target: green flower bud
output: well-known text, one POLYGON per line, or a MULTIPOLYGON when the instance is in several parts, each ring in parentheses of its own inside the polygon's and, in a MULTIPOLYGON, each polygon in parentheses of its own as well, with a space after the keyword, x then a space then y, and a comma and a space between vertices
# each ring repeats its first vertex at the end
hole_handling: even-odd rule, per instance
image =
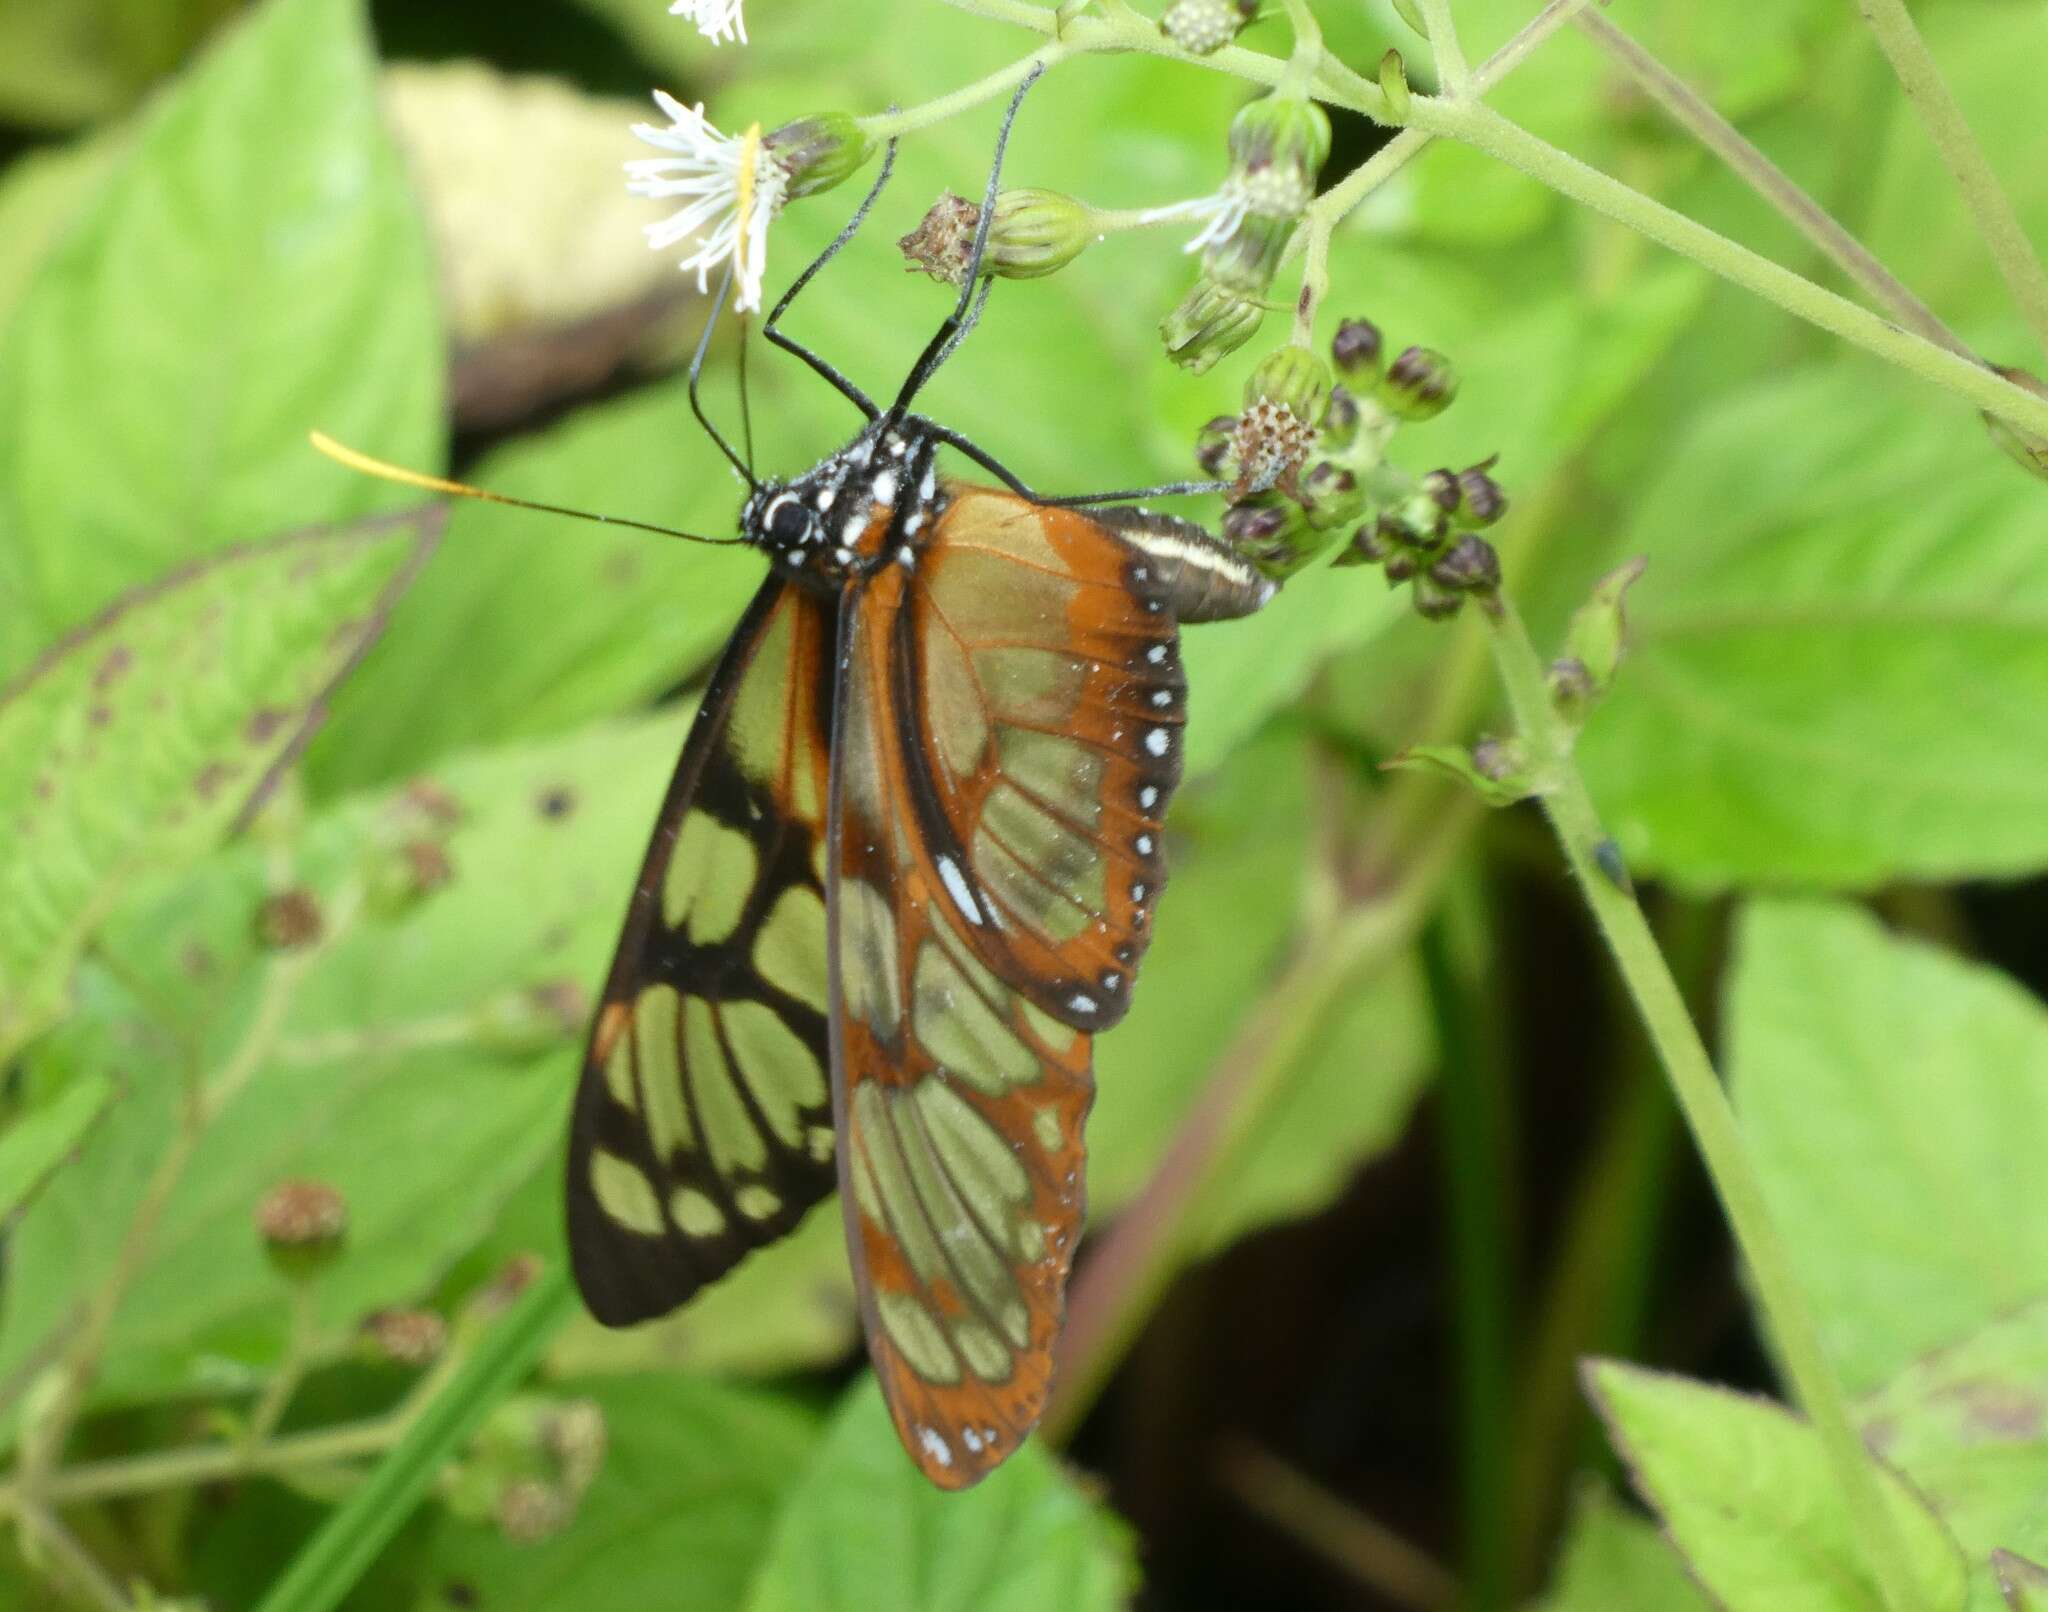
POLYGON ((983 263, 983 273, 1014 279, 1030 279, 1050 274, 1070 263, 1099 236, 1089 207, 1073 198, 1048 189, 1022 188, 998 193, 983 263))
POLYGON ((1383 337, 1378 327, 1366 319, 1350 319, 1340 324, 1332 341, 1332 357, 1338 373, 1346 379, 1377 379, 1380 373, 1383 350, 1383 337))
POLYGON ((830 190, 859 170, 874 152, 875 145, 850 114, 835 112, 806 116, 784 125, 763 137, 762 147, 788 175, 787 197, 793 200, 830 190))
POLYGON ((1178 307, 1161 323, 1161 336, 1171 360, 1197 375, 1205 372, 1222 358, 1252 339, 1264 317, 1264 308, 1230 288, 1205 277, 1198 280, 1178 307))
POLYGON ((1427 490, 1419 490, 1405 498, 1382 518, 1381 534, 1400 545, 1417 550, 1430 551, 1436 548, 1448 529, 1447 519, 1440 503, 1427 490))
POLYGON ((1256 14, 1258 0, 1174 0, 1160 17, 1161 33, 1182 49, 1194 55, 1207 55, 1233 41, 1256 14))
POLYGON ((258 1201, 254 1220, 273 1268, 293 1280, 304 1280, 332 1262, 342 1252, 348 1227, 347 1202, 333 1186, 317 1181, 285 1181, 273 1187, 258 1201))
POLYGON ((1259 362, 1246 383, 1245 400, 1247 410, 1266 400, 1288 409, 1299 421, 1313 429, 1322 422, 1332 384, 1328 365, 1309 348, 1292 342, 1272 352, 1259 362))
POLYGON ((1365 496, 1353 471, 1337 462, 1325 459, 1311 463, 1299 477, 1299 495, 1309 525, 1318 532, 1327 532, 1355 521, 1364 507, 1365 496))
POLYGON ((1228 136, 1233 175, 1252 181, 1270 173, 1276 176, 1283 187, 1269 192, 1277 204, 1262 207, 1254 195, 1247 193, 1254 209, 1272 212, 1286 210, 1296 214, 1313 198, 1315 179, 1330 151, 1331 131, 1328 116, 1318 104, 1304 96, 1275 92, 1252 101, 1234 116, 1228 136))
POLYGON ((1417 422, 1433 418, 1447 407, 1456 394, 1458 379, 1454 366, 1441 354, 1421 346, 1411 346, 1400 354, 1389 367, 1379 387, 1379 395, 1390 412, 1404 421, 1417 422))
POLYGON ((1203 250, 1202 259, 1204 274, 1216 282, 1250 295, 1259 295, 1271 284, 1297 223, 1298 212, 1271 214, 1248 210, 1232 231, 1203 250))

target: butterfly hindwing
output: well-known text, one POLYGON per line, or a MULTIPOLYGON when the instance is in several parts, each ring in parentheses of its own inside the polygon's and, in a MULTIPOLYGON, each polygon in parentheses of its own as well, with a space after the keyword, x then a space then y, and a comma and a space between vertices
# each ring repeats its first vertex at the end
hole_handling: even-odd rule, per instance
POLYGON ((574 1274, 594 1316, 621 1325, 671 1310, 756 1248, 783 1235, 835 1185, 829 1067, 823 843, 828 792, 832 619, 829 604, 773 578, 759 592, 713 674, 658 821, 600 1006, 575 1104, 569 1161, 568 1226, 574 1274))

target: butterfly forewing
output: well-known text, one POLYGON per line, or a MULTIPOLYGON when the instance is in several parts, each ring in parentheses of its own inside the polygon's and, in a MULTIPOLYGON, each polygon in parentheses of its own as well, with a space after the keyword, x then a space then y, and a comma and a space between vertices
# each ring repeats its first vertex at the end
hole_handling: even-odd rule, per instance
POLYGON ((758 593, 713 675, 659 818, 597 1017, 575 1106, 569 1162, 569 1234, 576 1279, 594 1315, 615 1326, 666 1312, 791 1226, 834 1186, 824 891, 833 625, 830 604, 773 579, 758 593))

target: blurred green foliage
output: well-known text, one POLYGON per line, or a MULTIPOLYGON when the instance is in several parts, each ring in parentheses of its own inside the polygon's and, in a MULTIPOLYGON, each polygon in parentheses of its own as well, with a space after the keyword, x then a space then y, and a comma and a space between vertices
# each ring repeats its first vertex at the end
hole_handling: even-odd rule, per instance
MULTIPOLYGON (((466 503, 385 622, 385 599, 424 548, 424 523, 363 520, 415 500, 313 455, 307 429, 434 471, 458 435, 468 478, 509 493, 713 532, 730 528, 740 488, 698 430, 672 363, 698 309, 633 237, 607 147, 632 155, 619 104, 555 85, 545 114, 475 128, 480 68, 407 65, 396 139, 368 19, 355 0, 10 2, 0 9, 0 118, 44 141, 0 168, 0 680, 0 1054, 17 1054, 0 1097, 0 1427, 31 1463, 64 1344, 105 1323, 76 1460, 235 1437, 264 1386, 308 1370, 286 1436, 385 1415, 410 1377, 363 1342, 366 1314, 421 1303, 486 1329, 498 1271, 526 1252, 560 1264, 559 1151, 580 1036, 699 679, 759 574, 756 559, 466 503), (258 1194, 291 1176, 333 1181, 351 1206, 348 1252, 313 1290, 307 1341, 249 1222, 258 1194), (516 430, 463 417, 464 385, 506 374, 536 387, 516 430), (240 822, 257 777, 300 759, 252 826, 240 822)), ((1637 875, 1745 907, 1720 1008, 1741 1120, 1867 1437, 1899 1475, 1895 1505, 1930 1607, 1995 1606, 1994 1552, 2048 1560, 2048 1268, 2038 1184, 2048 1147, 2048 1019, 2022 985, 1885 926, 1848 898, 1908 881, 2020 880, 2048 869, 2048 531, 2039 488, 1991 449, 1972 411, 1823 341, 1470 150, 1432 149, 1338 231, 1330 308, 1455 355, 1459 404, 1400 438, 1416 469, 1500 455, 1510 586, 1548 644, 1597 578, 1639 553, 1630 653, 1580 752, 1590 786, 1637 875)), ((1115 1607, 1140 1555, 1125 1523, 1040 1440, 966 1498, 922 1486, 869 1385, 834 1386, 858 1331, 835 1208, 675 1318, 625 1334, 574 1321, 553 1339, 538 1391, 594 1400, 610 1431, 604 1467, 542 1535, 435 1503, 384 1552, 356 1606, 1115 1607)), ((1448 784, 1397 798, 1372 763, 1417 740, 1469 740, 1499 717, 1472 670, 1475 627, 1426 628, 1367 573, 1309 572, 1257 618, 1190 634, 1190 782, 1172 822, 1173 885, 1130 1019, 1099 1045, 1089 1193, 1104 1220, 1138 1201, 1282 979, 1449 833, 1470 891, 1521 853, 1512 818, 1477 832, 1448 784)), ((1875 1608, 1805 1425, 1765 1402, 1607 1364, 1595 1395, 1664 1537, 1595 1488, 1570 1513, 1545 1608, 1875 1608)), ((1626 23, 1833 209, 1988 357, 2021 359, 2020 329, 1943 173, 1846 6, 1640 8, 1626 23)), ((1155 326, 1192 274, 1174 242, 1118 233, 1051 278, 997 289, 988 319, 921 404, 1050 492, 1169 480, 1285 323, 1200 380, 1162 361, 1155 326)), ((1177 1230, 1176 1267, 1324 1209, 1400 1138, 1440 1054, 1407 935, 1341 978, 1177 1230)), ((653 0, 562 0, 562 33, 599 37, 727 126, 920 102, 1012 60, 1023 36, 926 0, 756 0, 750 48, 713 50, 653 0)), ((1122 57, 1062 64, 1024 105, 1009 175, 1132 208, 1209 190, 1240 84, 1165 61, 1122 57)), ((875 221, 799 302, 789 327, 872 390, 889 390, 945 306, 887 247, 942 189, 978 190, 997 113, 989 104, 907 141, 875 221)), ((1609 171, 1811 273, 1808 248, 1565 31, 1499 88, 1495 105, 1609 171)), ((252 1605, 347 1488, 353 1467, 328 1463, 218 1489, 207 1507, 76 1508, 117 1571, 226 1606, 252 1605)), ((2048 240, 2048 137, 2037 95, 2048 17, 2013 0, 1928 0, 1922 25, 2035 238, 2048 240)), ((806 466, 851 431, 844 402, 765 348, 748 360, 753 430, 770 471, 806 466)), ((1332 47, 1362 66, 1397 46, 1426 84, 1426 51, 1388 5, 1324 8, 1332 47)), ((839 229, 854 187, 794 207, 774 232, 772 287, 839 229)), ((1462 940, 1490 998, 1506 997, 1511 919, 1492 912, 1462 940)), ((1475 56, 1527 22, 1532 0, 1454 0, 1475 56)), ((514 21, 454 6, 434 26, 490 57, 514 21)), ((735 422, 736 349, 717 340, 706 391, 722 424, 735 422)), ((44 1604, 17 1562, 0 1559, 0 1606, 44 1604)), ((1265 19, 1244 43, 1284 52, 1285 25, 1265 19)))

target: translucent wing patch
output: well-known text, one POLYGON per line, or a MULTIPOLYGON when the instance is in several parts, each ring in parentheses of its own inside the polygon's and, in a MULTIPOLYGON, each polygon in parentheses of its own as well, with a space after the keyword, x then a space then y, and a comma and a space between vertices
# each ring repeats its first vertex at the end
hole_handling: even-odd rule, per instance
POLYGON ((773 579, 757 594, 712 677, 659 818, 596 1020, 574 1108, 568 1170, 568 1228, 574 1276, 593 1315, 609 1325, 624 1325, 672 1310, 756 1248, 783 1235, 836 1184, 828 1054, 824 828, 829 793, 832 626, 829 606, 773 579))
POLYGON ((1167 564, 1091 517, 984 488, 954 488, 934 542, 921 557, 895 630, 894 671, 898 731, 916 738, 909 764, 937 867, 938 891, 985 960, 1045 1012, 1079 1029, 1102 1030, 1123 1017, 1164 876, 1160 825, 1180 774, 1185 698, 1175 606, 1198 598, 1181 577, 1196 574, 1175 555, 1167 564))
POLYGON ((904 1445, 931 1481, 953 1489, 973 1484, 1015 1449, 1043 1413, 1069 1267, 1084 1215, 1083 1126, 1093 1095, 1089 1035, 1044 1012, 998 973, 976 943, 975 924, 924 832, 913 763, 923 741, 897 696, 900 668, 892 648, 902 597, 901 572, 878 578, 849 610, 837 743, 838 822, 833 835, 834 1065, 841 1084, 841 1194, 871 1356, 904 1445))

